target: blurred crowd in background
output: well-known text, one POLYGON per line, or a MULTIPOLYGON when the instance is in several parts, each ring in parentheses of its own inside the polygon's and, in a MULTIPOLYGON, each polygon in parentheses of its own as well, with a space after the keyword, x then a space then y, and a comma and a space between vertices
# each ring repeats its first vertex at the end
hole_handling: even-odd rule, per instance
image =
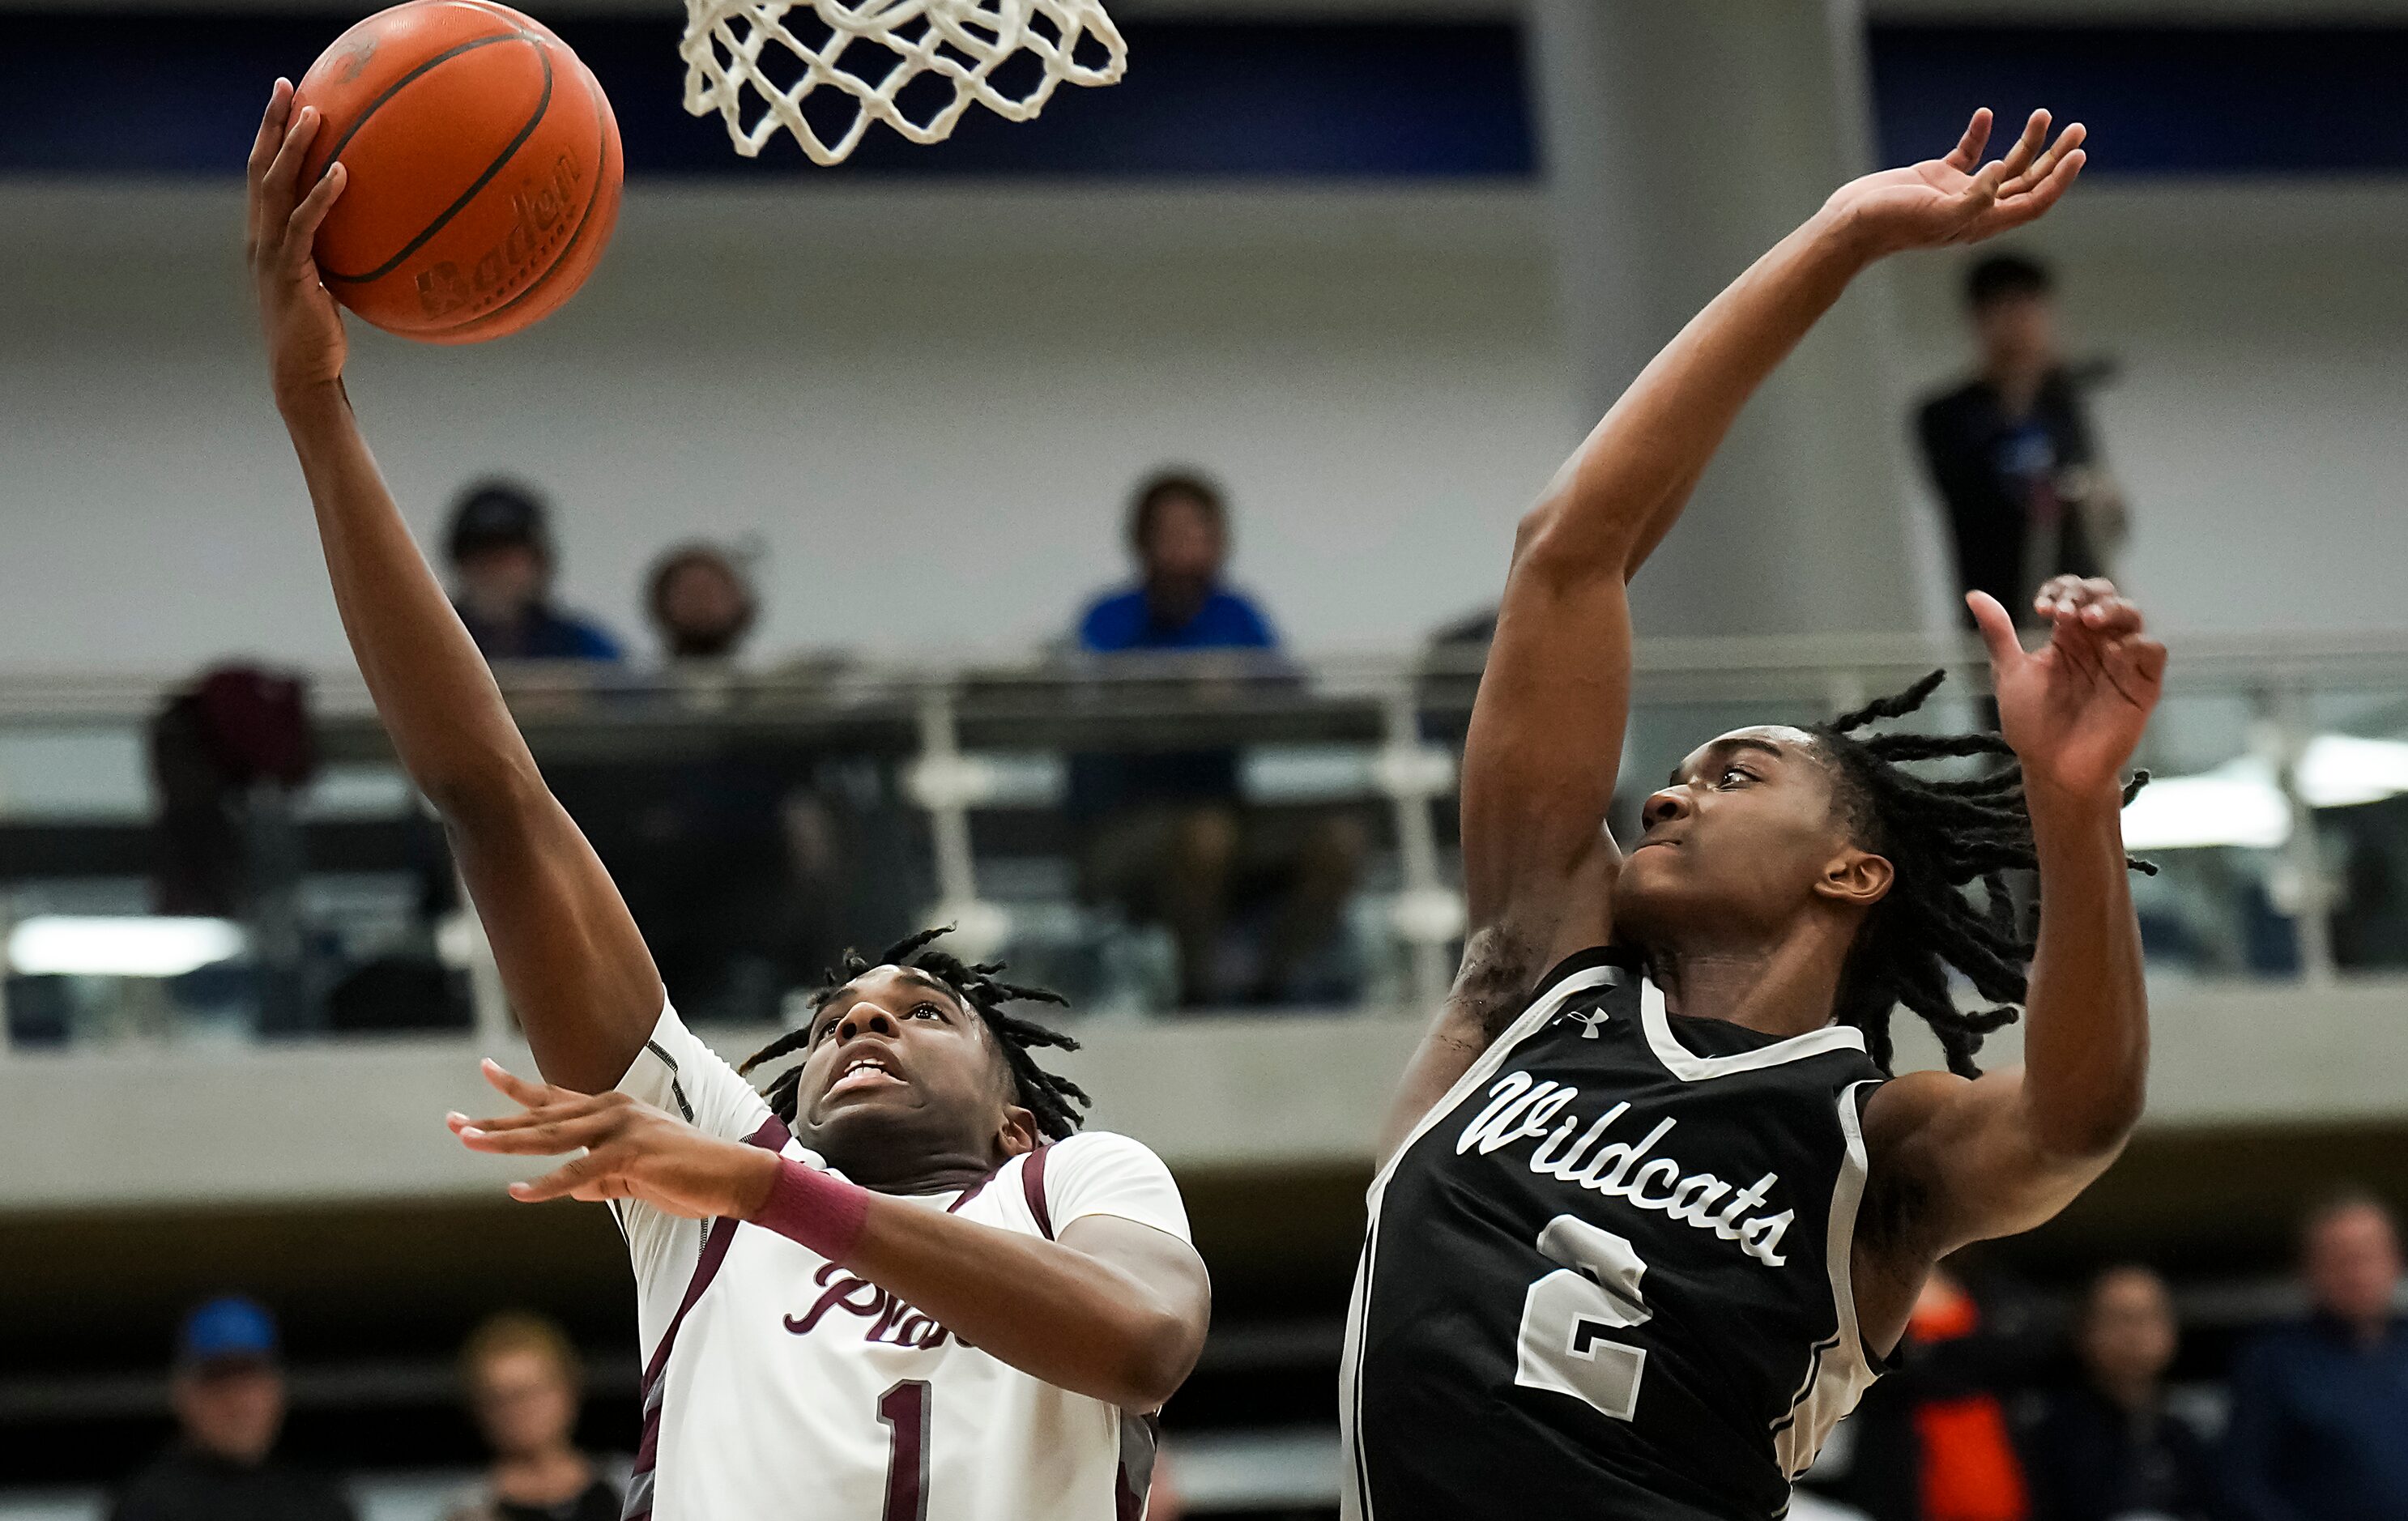
MULTIPOLYGON (((2070 1308, 1959 1263, 1934 1273, 1885 1377, 1841 1428, 1799 1505, 1828 1501, 1877 1521, 2402 1521, 2408 1511, 2408 1324, 2394 1310, 2403 1270, 2396 1219, 2374 1195, 2349 1189, 2327 1196, 2301 1221, 2299 1274, 2306 1314, 2259 1331, 2243 1348, 2226 1382, 2169 1385, 2182 1340, 2172 1296, 2154 1268, 2130 1262, 2104 1267, 2070 1308)), ((338 1482, 277 1443, 286 1401, 276 1321, 249 1298, 225 1297, 196 1307, 183 1323, 172 1371, 177 1439, 125 1483, 109 1513, 113 1521, 348 1521, 354 1515, 338 1482)), ((580 1450, 580 1359, 561 1330, 538 1315, 511 1311, 479 1327, 458 1356, 459 1394, 493 1455, 485 1473, 455 1499, 447 1521, 611 1521, 628 1460, 580 1450)), ((1178 1500, 1157 1488, 1154 1521, 1176 1515, 1178 1500)))

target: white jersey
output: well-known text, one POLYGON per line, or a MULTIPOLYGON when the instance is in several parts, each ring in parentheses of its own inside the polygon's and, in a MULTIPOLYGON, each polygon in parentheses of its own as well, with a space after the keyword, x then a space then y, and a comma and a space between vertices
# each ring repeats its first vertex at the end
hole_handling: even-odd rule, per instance
MULTIPOLYGON (((734 1220, 694 1221, 625 1200, 613 1204, 636 1269, 644 1370, 643 1436, 625 1514, 685 1521, 1134 1521, 1143 1514, 1154 1442, 1152 1418, 1045 1384, 967 1344, 927 1316, 781 1234, 734 1220)), ((1135 1140, 1088 1132, 1012 1159, 969 1190, 908 1198, 1003 1230, 1051 1238, 1084 1215, 1112 1214, 1189 1240, 1183 1206, 1166 1166, 1135 1140)), ((809 1166, 826 1164, 793 1139, 751 1084, 666 1011, 619 1090, 681 1116, 712 1135, 765 1145, 809 1166)))

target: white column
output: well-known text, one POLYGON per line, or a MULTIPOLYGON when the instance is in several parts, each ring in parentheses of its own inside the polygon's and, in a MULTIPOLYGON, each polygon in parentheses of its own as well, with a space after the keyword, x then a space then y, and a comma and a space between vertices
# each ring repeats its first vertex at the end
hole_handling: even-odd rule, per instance
MULTIPOLYGON (((1530 0, 1527 41, 1545 166, 1556 209, 1561 309, 1583 413, 1599 417, 1654 353, 1730 279, 1814 210, 1835 186, 1870 165, 1860 14, 1850 0, 1530 0)), ((1838 306, 1746 409, 1685 514, 1632 589, 1643 635, 1790 634, 1948 626, 1936 530, 1914 504, 1903 398, 1888 376, 1885 298, 1876 271, 1838 306)))

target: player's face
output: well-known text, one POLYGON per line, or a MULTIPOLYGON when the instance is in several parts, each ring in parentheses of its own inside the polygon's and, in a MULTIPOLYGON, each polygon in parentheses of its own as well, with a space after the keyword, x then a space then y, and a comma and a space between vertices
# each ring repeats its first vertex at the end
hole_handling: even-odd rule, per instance
POLYGON ((1887 867, 1854 845, 1835 807, 1832 778, 1811 736, 1796 728, 1770 726, 1732 731, 1693 753, 1642 808, 1643 831, 1626 860, 1613 893, 1616 931, 1639 943, 1679 944, 1700 937, 1775 937, 1813 902, 1865 890, 1869 872, 1885 891, 1887 867))
POLYGON ((982 1020, 939 980, 912 969, 881 967, 851 982, 818 1012, 797 1094, 797 1137, 850 1175, 908 1173, 910 1159, 982 1155, 996 1163, 1034 1142, 1027 1114, 1009 1102, 1008 1076, 982 1020))

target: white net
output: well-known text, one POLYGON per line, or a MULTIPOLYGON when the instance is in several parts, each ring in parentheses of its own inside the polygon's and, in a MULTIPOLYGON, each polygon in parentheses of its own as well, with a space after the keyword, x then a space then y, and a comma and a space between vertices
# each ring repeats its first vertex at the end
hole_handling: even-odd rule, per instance
POLYGON ((688 22, 680 54, 687 65, 685 106, 693 115, 721 114, 739 154, 753 156, 781 129, 793 135, 814 163, 832 165, 850 155, 871 122, 882 122, 916 144, 945 138, 973 102, 1015 122, 1035 118, 1062 81, 1089 86, 1115 83, 1125 69, 1125 44, 1097 0, 687 0, 688 22), (804 101, 819 91, 824 93, 807 118, 804 101))

